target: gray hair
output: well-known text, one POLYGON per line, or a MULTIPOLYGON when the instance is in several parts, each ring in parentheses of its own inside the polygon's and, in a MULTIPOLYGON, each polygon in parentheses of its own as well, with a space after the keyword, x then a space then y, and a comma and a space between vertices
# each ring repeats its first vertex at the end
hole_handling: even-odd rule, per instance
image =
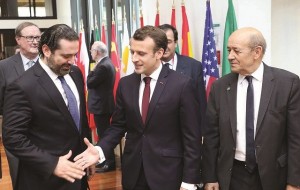
POLYGON ((107 46, 101 41, 95 41, 94 44, 95 51, 96 50, 100 52, 105 56, 109 55, 108 54, 107 46))

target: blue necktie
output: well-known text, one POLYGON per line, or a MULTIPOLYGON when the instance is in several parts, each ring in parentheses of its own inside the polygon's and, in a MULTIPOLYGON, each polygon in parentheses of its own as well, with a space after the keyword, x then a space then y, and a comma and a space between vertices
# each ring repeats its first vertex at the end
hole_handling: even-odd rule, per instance
POLYGON ((69 111, 79 131, 80 123, 80 118, 77 104, 77 100, 76 100, 75 96, 72 91, 68 84, 66 82, 63 76, 59 76, 58 79, 60 80, 65 93, 68 101, 68 105, 69 111))
POLYGON ((255 169, 256 165, 255 149, 254 136, 254 94, 252 81, 253 77, 251 76, 246 76, 245 78, 247 79, 248 83, 247 93, 246 108, 246 169, 251 173, 255 169))

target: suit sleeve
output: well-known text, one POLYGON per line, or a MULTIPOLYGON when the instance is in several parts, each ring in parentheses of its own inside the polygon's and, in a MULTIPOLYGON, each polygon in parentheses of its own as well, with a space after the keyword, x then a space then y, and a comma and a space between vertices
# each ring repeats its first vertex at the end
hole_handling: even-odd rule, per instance
POLYGON ((300 186, 300 164, 299 160, 300 156, 300 130, 299 126, 300 120, 300 83, 299 78, 295 78, 293 81, 292 90, 291 88, 290 96, 287 107, 287 115, 288 139, 288 170, 287 183, 296 186, 300 186))
POLYGON ((196 95, 194 86, 192 80, 188 80, 182 91, 181 95, 180 114, 180 122, 182 133, 183 142, 184 150, 184 163, 183 176, 182 181, 188 183, 195 184, 199 183, 200 178, 201 146, 201 120, 199 108, 199 104, 196 95))
POLYGON ((87 86, 89 89, 94 88, 95 88, 105 80, 109 77, 109 73, 108 70, 105 65, 97 65, 95 69, 89 73, 88 77, 87 78, 87 86))
POLYGON ((28 137, 30 134, 29 125, 31 120, 32 114, 32 109, 28 100, 26 94, 16 83, 12 83, 7 89, 5 95, 4 112, 3 116, 4 118, 3 131, 3 141, 5 148, 18 158, 23 161, 42 176, 46 178, 50 176, 53 172, 58 162, 58 158, 44 151, 35 145, 28 137))
POLYGON ((4 95, 5 91, 5 79, 2 67, 0 64, 0 115, 2 115, 3 113, 4 95))
POLYGON ((219 136, 219 117, 217 105, 216 94, 216 83, 214 83, 211 88, 210 95, 208 100, 206 116, 207 126, 204 130, 203 154, 203 179, 204 183, 208 183, 217 182, 217 158, 218 154, 220 137, 219 136))
POLYGON ((202 131, 203 131, 206 125, 206 116, 205 118, 207 104, 207 100, 205 86, 203 74, 203 70, 201 62, 198 62, 197 81, 197 88, 199 99, 202 121, 201 120, 202 131))
POLYGON ((103 136, 103 137, 97 145, 101 147, 104 153, 105 157, 107 157, 112 149, 116 147, 119 143, 121 139, 124 135, 126 131, 126 117, 122 92, 122 88, 123 80, 121 79, 118 86, 116 97, 116 106, 112 116, 111 126, 106 130, 103 136))

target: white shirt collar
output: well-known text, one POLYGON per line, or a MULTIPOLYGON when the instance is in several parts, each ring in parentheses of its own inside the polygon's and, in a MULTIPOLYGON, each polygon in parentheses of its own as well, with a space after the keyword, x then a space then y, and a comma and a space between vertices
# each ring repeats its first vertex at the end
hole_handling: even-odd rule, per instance
MULTIPOLYGON (((159 64, 159 67, 148 77, 151 77, 151 81, 153 79, 157 81, 160 73, 162 69, 162 64, 159 64)), ((146 78, 146 75, 145 74, 141 74, 141 82, 145 76, 146 78)))
MULTIPOLYGON (((262 82, 263 81, 264 65, 265 64, 261 63, 257 70, 256 70, 250 75, 255 79, 258 81, 262 82)), ((239 74, 238 80, 238 84, 242 83, 244 80, 246 76, 239 74)))

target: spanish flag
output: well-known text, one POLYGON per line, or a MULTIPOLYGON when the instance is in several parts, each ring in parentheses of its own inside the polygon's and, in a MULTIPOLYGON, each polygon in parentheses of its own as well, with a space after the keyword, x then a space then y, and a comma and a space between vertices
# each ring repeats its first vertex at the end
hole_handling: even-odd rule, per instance
POLYGON ((193 57, 193 53, 192 49, 191 38, 190 34, 188 21, 186 13, 186 9, 185 8, 184 1, 181 6, 182 10, 182 47, 181 54, 184 55, 191 57, 193 57))

